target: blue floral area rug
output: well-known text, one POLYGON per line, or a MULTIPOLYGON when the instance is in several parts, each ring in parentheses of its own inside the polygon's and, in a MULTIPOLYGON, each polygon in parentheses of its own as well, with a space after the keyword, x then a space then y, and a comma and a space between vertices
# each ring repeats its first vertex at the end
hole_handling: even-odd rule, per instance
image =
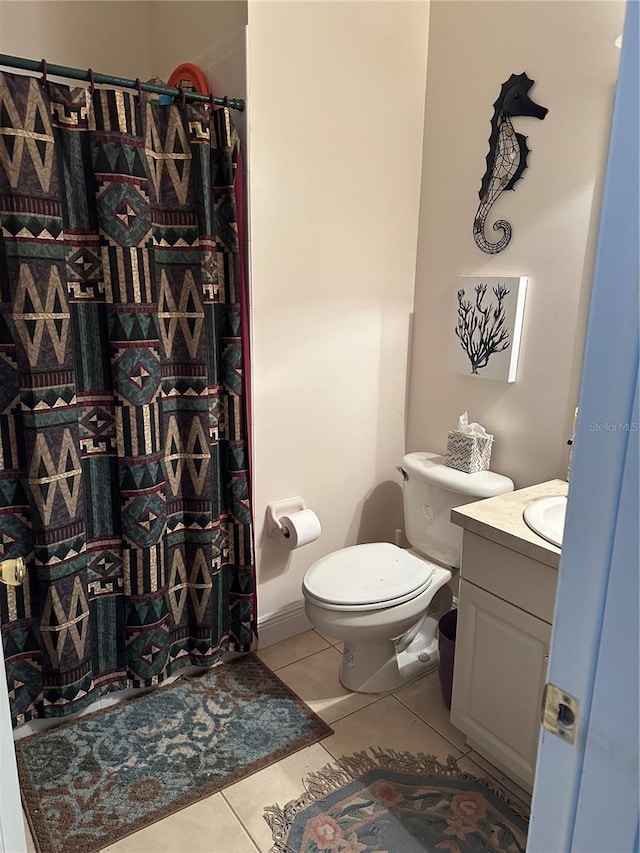
POLYGON ((343 758, 313 774, 306 781, 307 792, 281 809, 278 805, 265 808, 265 819, 272 830, 275 843, 270 853, 424 853, 498 853, 525 853, 528 822, 487 780, 478 779, 459 770, 453 757, 443 766, 435 757, 375 749, 343 758))
POLYGON ((91 853, 209 795, 332 733, 331 729, 252 654, 231 663, 220 665, 197 677, 183 677, 165 687, 15 742, 23 801, 37 849, 43 853, 91 853))

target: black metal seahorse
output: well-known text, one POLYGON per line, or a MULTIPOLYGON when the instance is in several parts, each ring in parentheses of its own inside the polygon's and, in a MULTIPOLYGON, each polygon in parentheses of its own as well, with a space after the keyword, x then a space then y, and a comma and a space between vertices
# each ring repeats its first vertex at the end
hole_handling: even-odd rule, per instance
POLYGON ((479 192, 480 202, 474 221, 473 234, 476 245, 485 253, 496 254, 504 250, 510 241, 512 232, 511 226, 506 220, 498 220, 493 225, 493 230, 502 230, 503 234, 499 241, 494 243, 487 241, 484 231, 490 209, 504 190, 512 190, 527 166, 528 149, 525 136, 514 131, 511 118, 515 116, 531 116, 543 120, 549 110, 532 101, 527 94, 535 82, 523 73, 519 75, 514 74, 502 85, 499 97, 494 104, 494 112, 491 122, 491 134, 489 140, 489 152, 486 159, 487 167, 479 192))

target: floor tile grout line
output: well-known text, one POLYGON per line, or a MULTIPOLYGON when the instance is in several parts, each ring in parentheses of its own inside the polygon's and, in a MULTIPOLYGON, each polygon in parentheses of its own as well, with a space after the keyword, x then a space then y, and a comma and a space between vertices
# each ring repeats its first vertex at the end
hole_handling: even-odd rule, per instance
MULTIPOLYGON (((357 713, 362 710, 370 708, 378 702, 389 696, 393 698, 413 716, 446 741, 457 752, 461 754, 454 758, 458 762, 465 758, 473 762, 481 771, 492 779, 496 785, 519 801, 524 802, 523 798, 519 796, 516 792, 510 790, 508 786, 482 766, 469 757, 473 749, 469 747, 464 751, 451 741, 443 734, 414 711, 391 692, 385 694, 381 694, 380 697, 367 705, 354 711, 342 718, 340 720, 357 713)), ((333 725, 338 719, 328 724, 333 725)), ((496 767, 496 772, 500 772, 496 767)))
MULTIPOLYGON (((329 722, 325 720, 328 725, 332 726, 366 709, 371 708, 377 703, 388 696, 391 696, 414 717, 429 728, 433 732, 445 740, 452 750, 460 754, 456 757, 457 761, 467 758, 471 761, 470 754, 473 750, 471 747, 461 748, 429 721, 422 716, 391 691, 379 695, 367 704, 334 719, 329 722)), ((329 645, 310 654, 277 668, 281 669, 325 651, 329 648, 334 648, 341 655, 341 651, 337 648, 341 641, 333 644, 316 632, 318 637, 328 643, 329 645)), ((497 778, 480 765, 477 765, 479 769, 493 779, 494 783, 518 800, 523 801, 516 792, 512 791, 497 778)), ((427 673, 426 675, 420 676, 407 683, 414 683, 435 673, 427 673)), ((327 748, 323 747, 325 751, 331 758, 335 758, 327 748)))
MULTIPOLYGON (((272 667, 266 662, 260 658, 263 664, 269 668, 272 672, 276 672, 281 669, 295 664, 314 656, 315 655, 327 651, 327 650, 335 647, 329 644, 324 648, 318 649, 315 651, 294 660, 290 661, 275 668, 272 667)), ((269 647, 266 648, 265 651, 267 651, 269 647)), ((257 652, 259 658, 259 651, 258 653, 257 652)))
MULTIPOLYGON (((384 698, 393 694, 387 693, 380 695, 367 704, 347 713, 343 716, 337 718, 329 722, 326 719, 322 718, 327 725, 332 726, 335 724, 344 720, 360 711, 370 708, 384 698)), ((360 695, 359 693, 354 695, 360 695)))
MULTIPOLYGON (((322 748, 327 755, 329 761, 333 763, 335 759, 333 755, 324 745, 322 741, 317 742, 322 748)), ((331 735, 327 736, 331 738, 331 735)))
POLYGON ((424 720, 424 719, 399 699, 395 695, 391 693, 392 698, 396 700, 401 706, 411 713, 414 717, 447 742, 456 752, 460 753, 460 755, 456 757, 456 761, 462 758, 463 756, 462 750, 454 744, 432 725, 424 720))
MULTIPOLYGON (((257 853, 261 853, 261 847, 248 826, 244 822, 230 801, 225 795, 225 791, 234 786, 232 785, 220 791, 225 802, 245 832, 249 837, 251 842, 256 849, 257 853)), ((310 746, 319 746, 325 754, 326 758, 325 764, 335 764, 336 759, 323 745, 321 740, 310 746)), ((310 773, 315 772, 310 770, 300 777, 300 792, 303 793, 306 788, 306 780, 310 773)), ((263 769, 273 768, 291 756, 289 756, 263 769)), ((264 803, 262 806, 263 809, 272 804, 270 803, 264 803)), ((295 796, 292 801, 296 799, 295 796)), ((294 756, 296 753, 292 753, 294 756)))
MULTIPOLYGON (((385 697, 390 696, 397 700, 400 704, 416 718, 434 732, 445 740, 454 749, 460 753, 456 761, 468 756, 472 750, 471 746, 463 749, 407 704, 393 692, 389 691, 380 695, 375 699, 367 704, 329 722, 325 721, 328 725, 332 726, 336 723, 340 722, 366 708, 370 708, 385 697)), ((298 660, 304 660, 326 650, 325 648, 304 657, 298 660)), ((427 675, 414 679, 413 683, 423 678, 427 678, 434 673, 428 673, 427 675)), ((297 662, 296 661, 284 666, 287 666, 297 662)), ((305 701, 306 707, 310 707, 305 701)), ((333 648, 337 648, 334 644, 333 648)))
MULTIPOLYGON (((229 800, 227 798, 224 793, 225 789, 221 789, 220 792, 224 801, 248 837, 258 853, 261 853, 261 849, 250 830, 244 823, 229 800)), ((275 766, 278 762, 271 766, 275 766)))
POLYGON ((326 642, 335 647, 343 642, 342 640, 338 639, 334 641, 329 639, 321 634, 315 629, 311 629, 315 634, 326 642))
POLYGON ((445 734, 438 729, 431 723, 397 696, 394 694, 390 694, 406 708, 437 733, 446 740, 459 751, 462 753, 461 757, 471 751, 471 747, 467 747, 466 751, 455 743, 445 734))
POLYGON ((512 797, 517 801, 525 805, 530 809, 531 805, 531 796, 514 781, 510 779, 497 768, 477 753, 476 755, 489 763, 495 772, 493 773, 477 761, 470 755, 473 749, 469 749, 471 750, 459 759, 465 758, 476 766, 482 777, 487 778, 491 781, 507 795, 512 797), (510 785, 516 786, 525 796, 523 797, 517 792, 511 789, 510 785), (507 779, 507 783, 499 779, 497 773, 503 776, 507 779))
MULTIPOLYGON (((410 714, 442 738, 447 741, 450 747, 460 754, 456 757, 456 761, 460 761, 464 758, 474 761, 469 754, 473 752, 473 748, 467 745, 465 749, 462 749, 434 726, 422 717, 392 692, 388 692, 380 695, 370 703, 328 723, 331 726, 348 718, 364 710, 372 707, 383 699, 390 696, 398 701, 400 705, 406 709, 410 714)), ((519 796, 516 792, 510 790, 507 785, 503 783, 496 776, 476 762, 473 762, 479 769, 483 773, 487 775, 502 789, 509 793, 518 800, 523 801, 523 798, 519 796)), ((332 755, 327 748, 324 749, 331 755, 332 755)), ((500 772, 496 767, 496 772, 500 772)))
MULTIPOLYGON (((327 760, 323 766, 327 764, 335 765, 337 758, 325 747, 323 742, 319 741, 318 740, 317 745, 321 746, 327 757, 327 760)), ((307 787, 306 783, 309 775, 316 771, 309 771, 301 780, 301 793, 305 792, 307 787)), ((333 735, 328 735, 325 741, 329 739, 333 735)))

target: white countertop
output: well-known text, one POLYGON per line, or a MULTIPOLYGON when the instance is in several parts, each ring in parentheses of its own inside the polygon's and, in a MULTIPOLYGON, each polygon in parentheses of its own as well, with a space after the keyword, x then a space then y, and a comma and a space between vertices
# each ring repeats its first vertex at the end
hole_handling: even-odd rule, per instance
POLYGON ((451 512, 451 521, 469 531, 554 568, 558 569, 560 558, 560 549, 539 536, 525 524, 523 517, 523 512, 528 503, 537 498, 568 494, 568 484, 565 480, 556 479, 547 482, 454 508, 451 512))

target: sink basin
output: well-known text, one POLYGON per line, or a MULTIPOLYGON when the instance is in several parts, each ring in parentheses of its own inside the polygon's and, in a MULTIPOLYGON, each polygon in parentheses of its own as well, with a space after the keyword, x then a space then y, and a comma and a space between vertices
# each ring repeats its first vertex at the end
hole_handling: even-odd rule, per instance
POLYGON ((546 540, 561 548, 563 537, 567 500, 566 496, 551 496, 537 499, 528 504, 523 513, 524 521, 533 531, 546 540))

